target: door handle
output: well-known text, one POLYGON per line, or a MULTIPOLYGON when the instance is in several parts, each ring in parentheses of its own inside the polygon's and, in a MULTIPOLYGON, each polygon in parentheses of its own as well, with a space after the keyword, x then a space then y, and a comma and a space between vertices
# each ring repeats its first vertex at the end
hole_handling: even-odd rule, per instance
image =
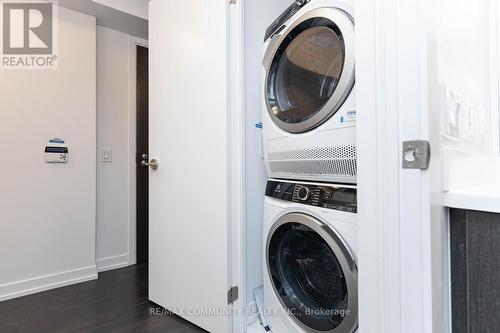
POLYGON ((149 167, 153 170, 157 170, 159 167, 159 162, 155 159, 153 159, 149 162, 143 160, 141 163, 142 166, 145 167, 149 167))

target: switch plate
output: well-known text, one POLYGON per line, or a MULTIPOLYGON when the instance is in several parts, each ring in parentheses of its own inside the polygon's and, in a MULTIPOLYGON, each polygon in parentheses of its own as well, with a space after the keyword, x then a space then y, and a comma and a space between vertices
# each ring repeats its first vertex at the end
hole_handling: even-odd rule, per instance
POLYGON ((471 101, 467 99, 464 103, 463 112, 463 118, 462 122, 463 126, 462 137, 467 140, 472 141, 476 140, 477 126, 476 128, 477 120, 477 108, 471 101))
POLYGON ((110 148, 102 148, 101 153, 101 162, 112 162, 112 149, 110 148))
POLYGON ((485 117, 486 117, 484 108, 480 105, 477 109, 477 139, 479 144, 483 144, 486 140, 486 121, 485 117))
POLYGON ((463 103, 460 95, 451 89, 447 87, 446 92, 444 110, 444 127, 443 134, 447 137, 455 140, 459 140, 461 136, 461 127, 463 103))

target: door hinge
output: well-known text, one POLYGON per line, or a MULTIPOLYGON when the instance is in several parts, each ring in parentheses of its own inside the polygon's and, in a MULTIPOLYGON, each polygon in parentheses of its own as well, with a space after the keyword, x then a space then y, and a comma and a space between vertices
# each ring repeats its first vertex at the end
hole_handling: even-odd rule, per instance
POLYGON ((237 0, 229 0, 229 3, 232 4, 236 4, 237 2, 237 0))
POLYGON ((403 169, 417 169, 426 170, 429 168, 429 164, 431 155, 430 144, 428 141, 420 140, 415 140, 411 141, 407 141, 403 142, 403 148, 402 165, 403 169))
POLYGON ((233 286, 235 287, 230 288, 228 292, 228 305, 230 305, 234 303, 238 300, 239 294, 239 290, 238 286, 233 286))

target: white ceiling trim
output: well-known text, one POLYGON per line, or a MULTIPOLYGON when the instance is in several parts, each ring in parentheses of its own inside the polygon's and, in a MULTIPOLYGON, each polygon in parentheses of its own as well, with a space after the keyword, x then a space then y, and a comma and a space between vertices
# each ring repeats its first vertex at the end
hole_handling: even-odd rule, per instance
POLYGON ((92 0, 95 2, 121 11, 148 20, 148 6, 149 0, 92 0))

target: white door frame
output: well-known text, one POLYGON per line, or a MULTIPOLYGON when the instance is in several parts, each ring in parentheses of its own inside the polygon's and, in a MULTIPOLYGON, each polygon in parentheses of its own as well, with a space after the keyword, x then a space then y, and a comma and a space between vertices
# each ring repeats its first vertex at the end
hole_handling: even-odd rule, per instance
MULTIPOLYGON (((359 243, 360 330, 378 333, 411 333, 446 332, 449 319, 446 313, 437 310, 440 315, 432 316, 437 304, 433 304, 433 295, 446 295, 432 279, 430 192, 428 172, 401 169, 401 141, 419 139, 427 140, 429 136, 428 109, 427 50, 429 33, 428 16, 432 5, 426 0, 382 0, 362 1, 356 2, 357 70, 358 139, 359 243)), ((442 304, 446 303, 445 296, 440 296, 442 304)))
POLYGON ((239 287, 239 298, 232 306, 234 311, 232 333, 244 333, 246 329, 246 282, 245 229, 245 138, 244 93, 245 89, 244 80, 244 0, 229 4, 228 42, 229 46, 230 86, 228 91, 230 96, 229 133, 231 147, 229 152, 230 160, 230 204, 229 232, 230 238, 229 264, 230 274, 229 281, 233 281, 231 285, 239 287))
POLYGON ((129 140, 128 144, 129 150, 129 171, 129 210, 128 214, 129 232, 129 265, 134 265, 137 261, 136 235, 137 207, 136 200, 137 196, 136 177, 137 166, 136 161, 136 156, 137 152, 136 141, 137 129, 136 131, 137 122, 136 115, 137 111, 136 98, 137 66, 136 60, 137 58, 137 46, 149 47, 148 41, 134 36, 129 36, 129 43, 129 114, 129 140))

